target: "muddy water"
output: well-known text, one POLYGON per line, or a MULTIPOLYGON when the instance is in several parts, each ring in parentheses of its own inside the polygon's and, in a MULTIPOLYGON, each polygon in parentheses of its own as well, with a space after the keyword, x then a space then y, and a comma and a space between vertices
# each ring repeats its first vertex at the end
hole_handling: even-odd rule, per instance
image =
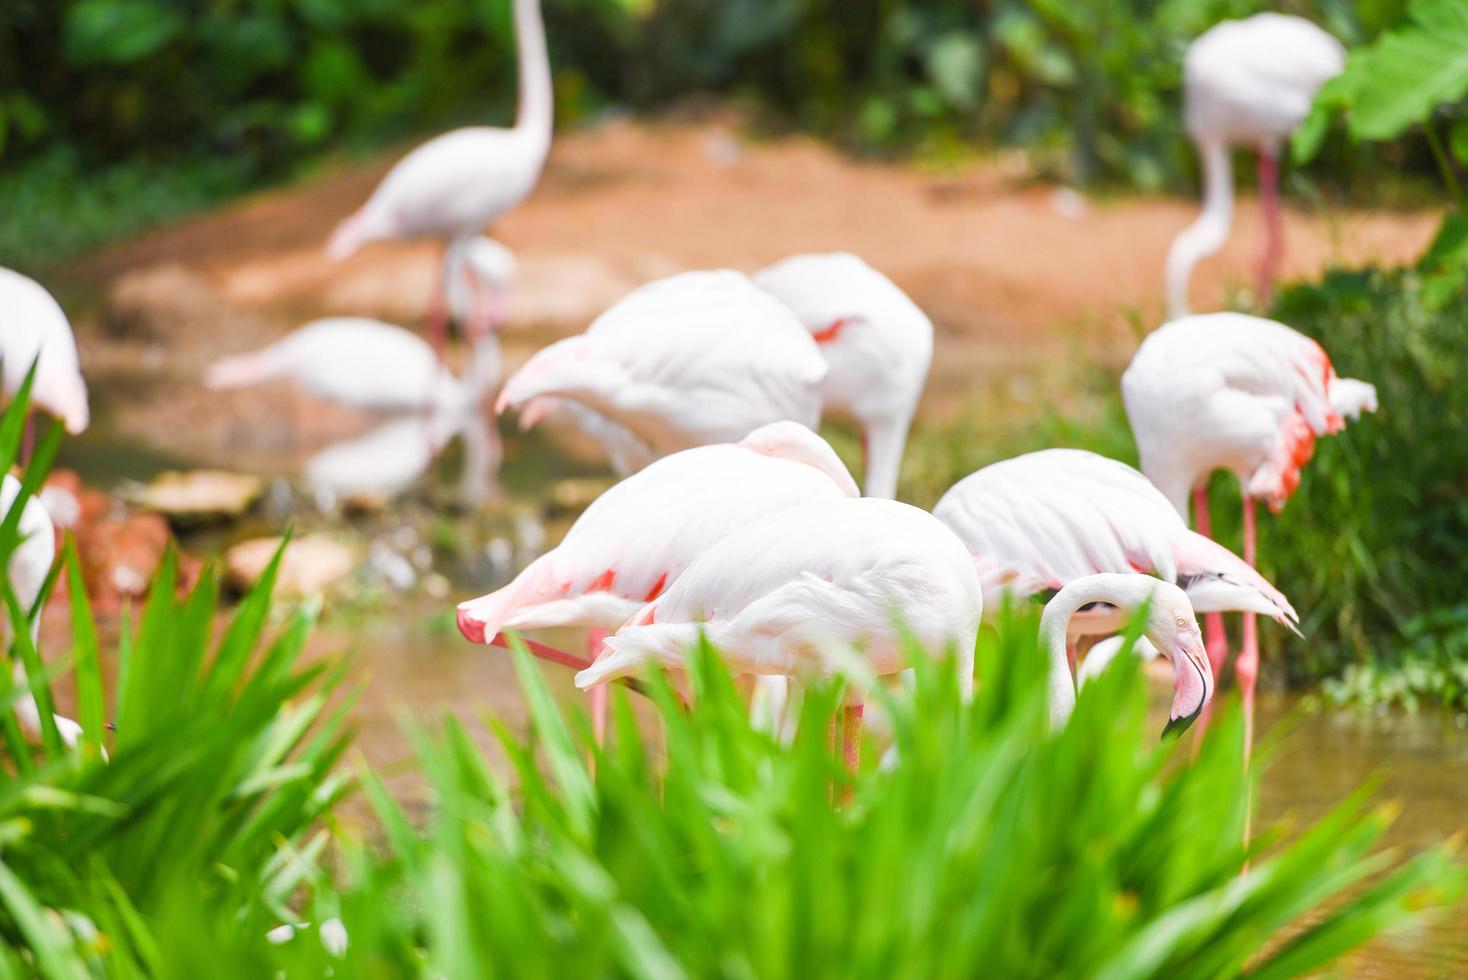
MULTIPOLYGON (((1468 716, 1436 713, 1371 715, 1355 712, 1305 709, 1297 698, 1274 696, 1261 699, 1259 727, 1265 739, 1281 726, 1289 731, 1275 752, 1262 780, 1256 826, 1285 820, 1298 827, 1321 816, 1366 781, 1377 780, 1379 799, 1396 801, 1402 807, 1384 842, 1411 852, 1468 830, 1468 716)), ((330 614, 312 644, 317 654, 349 653, 364 693, 355 710, 358 745, 366 761, 385 770, 393 787, 406 797, 416 797, 401 726, 409 719, 429 721, 449 710, 468 722, 471 732, 493 759, 499 753, 481 720, 493 714, 518 731, 527 721, 512 666, 504 652, 470 646, 458 636, 447 613, 452 601, 499 585, 492 575, 472 581, 446 570, 456 581, 446 599, 404 595, 390 617, 373 613, 364 621, 350 622, 330 614)), ((1468 908, 1461 909, 1416 934, 1379 941, 1348 960, 1340 972, 1347 976, 1428 977, 1468 975, 1468 908)), ((128 392, 108 385, 99 399, 98 424, 83 439, 67 443, 61 462, 78 470, 87 481, 105 487, 124 479, 146 479, 160 469, 187 463, 148 446, 119 441, 107 426, 108 403, 128 392)), ((510 492, 524 494, 569 471, 548 460, 544 445, 511 443, 504 481, 510 492)), ((549 664, 542 669, 554 693, 569 701, 577 696, 564 669, 549 664)), ((558 631, 542 639, 571 650, 582 640, 575 631, 558 631)), ((222 537, 217 533, 185 544, 206 552, 222 537)))

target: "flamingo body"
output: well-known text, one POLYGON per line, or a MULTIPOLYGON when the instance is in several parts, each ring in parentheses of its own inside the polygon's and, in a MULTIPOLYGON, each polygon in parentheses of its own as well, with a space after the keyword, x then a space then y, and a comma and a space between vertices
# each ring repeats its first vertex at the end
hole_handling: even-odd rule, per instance
POLYGON ((368 318, 338 317, 313 321, 263 350, 223 359, 212 366, 205 381, 210 387, 221 389, 258 384, 276 378, 286 378, 313 395, 353 407, 381 411, 421 411, 464 397, 461 383, 448 372, 427 342, 401 327, 368 318))
POLYGON ((1236 473, 1248 494, 1279 510, 1298 485, 1301 467, 1312 457, 1316 437, 1340 432, 1347 420, 1376 409, 1376 390, 1368 383, 1337 377, 1326 352, 1313 340, 1276 321, 1233 312, 1190 316, 1164 325, 1146 337, 1122 378, 1123 401, 1139 448, 1141 469, 1184 517, 1190 490, 1205 483, 1215 468, 1236 473))
POLYGON ((31 394, 32 403, 61 420, 69 433, 74 435, 86 430, 90 418, 87 387, 80 371, 77 349, 71 326, 63 310, 51 294, 33 279, 8 269, 0 268, 0 382, 7 399, 15 396, 33 362, 38 364, 31 394))
POLYGON ((623 427, 656 457, 699 445, 736 441, 769 421, 792 420, 814 429, 820 413, 820 387, 828 371, 815 343, 789 310, 739 272, 726 270, 684 273, 640 287, 602 314, 583 334, 559 341, 541 350, 507 381, 496 404, 498 412, 549 396, 574 401, 623 427))
POLYGON ((471 641, 484 642, 504 629, 578 625, 614 630, 675 581, 696 558, 729 533, 776 511, 813 501, 835 502, 859 492, 836 454, 818 435, 793 422, 779 422, 760 428, 738 443, 697 447, 669 455, 607 490, 579 517, 559 546, 537 559, 505 588, 459 606, 459 627, 471 641))
POLYGON ((930 651, 956 650, 961 676, 971 680, 975 637, 982 608, 982 593, 972 561, 959 539, 929 513, 899 502, 874 498, 850 498, 796 506, 735 530, 703 552, 669 588, 606 641, 610 653, 575 677, 582 689, 634 672, 648 660, 678 667, 702 630, 736 673, 802 675, 830 673, 823 651, 832 643, 855 646, 878 674, 891 674, 906 667, 899 621, 930 651))
POLYGON ((793 255, 753 275, 754 282, 788 306, 815 339, 830 369, 822 388, 823 408, 850 415, 862 428, 867 449, 866 493, 872 496, 895 497, 902 454, 909 427, 924 387, 932 356, 933 330, 930 320, 900 288, 860 258, 850 253, 793 255))
POLYGON ((933 513, 956 533, 974 554, 986 592, 986 608, 997 609, 1004 594, 1020 599, 1046 589, 1058 589, 1079 578, 1103 572, 1151 574, 1182 587, 1198 611, 1251 611, 1263 613, 1292 628, 1299 618, 1285 596, 1247 563, 1223 546, 1189 529, 1171 503, 1142 473, 1121 462, 1079 449, 1050 449, 994 463, 960 480, 938 501, 933 513))

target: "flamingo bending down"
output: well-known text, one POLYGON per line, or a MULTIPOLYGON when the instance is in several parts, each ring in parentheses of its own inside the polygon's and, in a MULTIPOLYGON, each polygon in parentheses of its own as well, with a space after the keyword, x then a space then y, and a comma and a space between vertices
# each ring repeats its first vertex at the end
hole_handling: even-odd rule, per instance
MULTIPOLYGON (((957 538, 929 513, 899 502, 875 498, 849 498, 798 505, 733 530, 706 550, 667 589, 606 640, 607 653, 574 678, 582 690, 635 672, 647 661, 682 667, 688 650, 703 632, 736 674, 799 676, 829 674, 829 644, 858 648, 877 675, 893 674, 906 668, 901 622, 929 651, 953 650, 963 690, 971 688, 975 639, 982 607, 982 594, 972 560, 957 538)), ((857 701, 846 709, 845 744, 848 761, 855 762, 861 703, 857 701)))
POLYGON ((80 371, 76 344, 70 323, 61 307, 47 290, 28 276, 0 267, 0 383, 6 400, 14 397, 34 362, 36 370, 31 393, 31 403, 62 421, 69 434, 79 434, 87 428, 90 419, 87 387, 80 371))
POLYGON ((464 333, 472 340, 483 337, 501 328, 507 316, 506 294, 513 284, 518 272, 518 263, 513 253, 501 243, 485 235, 477 235, 465 241, 456 242, 445 253, 445 297, 450 317, 464 327, 464 333))
MULTIPOLYGON (((464 602, 458 608, 458 627, 471 642, 490 643, 507 627, 521 630, 560 626, 585 626, 593 629, 591 660, 601 652, 601 631, 615 630, 678 578, 695 559, 731 531, 786 508, 813 501, 834 501, 858 495, 857 487, 838 457, 822 438, 797 423, 785 421, 760 427, 738 443, 697 447, 669 455, 607 490, 578 518, 560 545, 534 561, 509 584, 486 596, 464 602)), ((593 704, 598 729, 604 720, 604 690, 593 704)))
POLYGON ((862 428, 866 460, 864 487, 867 496, 895 497, 905 442, 930 367, 934 331, 928 318, 902 290, 860 258, 850 253, 794 255, 754 274, 753 281, 791 309, 815 339, 830 369, 822 389, 824 408, 852 416, 862 428))
POLYGON ((793 420, 814 429, 820 413, 820 387, 828 369, 816 345, 791 312, 739 272, 724 270, 684 273, 641 286, 598 317, 583 334, 559 341, 539 351, 504 384, 495 410, 525 407, 550 396, 575 402, 625 429, 654 457, 699 445, 736 441, 755 428, 773 421, 793 420))
MULTIPOLYGON (((987 608, 999 609, 1005 595, 1018 600, 1099 572, 1151 574, 1182 587, 1196 610, 1206 612, 1245 611, 1265 614, 1293 631, 1299 618, 1285 596, 1253 568, 1222 545, 1190 530, 1166 497, 1140 472, 1122 462, 1081 450, 1051 448, 991 464, 960 480, 939 500, 933 512, 963 540, 978 562, 987 608)), ((1126 619, 1113 609, 1093 609, 1073 618, 1071 636, 1116 631, 1126 619)))
MULTIPOLYGON (((10 557, 6 573, 20 608, 28 613, 38 600, 55 558, 55 529, 50 517, 37 499, 29 498, 23 507, 18 527, 18 542, 10 557)), ((42 731, 38 705, 29 693, 16 700, 14 710, 21 729, 32 737, 39 737, 42 731)), ((0 519, 4 518, 15 504, 21 489, 20 481, 8 473, 0 477, 0 519)), ((73 748, 80 740, 82 729, 75 721, 58 715, 53 715, 63 742, 73 748)), ((0 617, 0 636, 8 650, 12 625, 8 617, 0 617)), ((23 666, 17 657, 13 670, 14 683, 23 687, 28 681, 23 666)), ((35 643, 39 632, 39 618, 29 624, 30 639, 35 643)))
MULTIPOLYGON (((1255 499, 1262 499, 1277 513, 1299 484, 1301 468, 1311 459, 1316 438, 1343 430, 1346 420, 1377 409, 1376 391, 1368 382, 1338 378, 1325 351, 1315 341, 1280 323, 1233 312, 1191 316, 1165 324, 1145 339, 1122 377, 1123 402, 1139 449, 1141 469, 1180 514, 1186 518, 1190 491, 1195 496, 1194 524, 1203 535, 1211 534, 1206 487, 1214 469, 1233 471, 1243 487, 1244 561, 1255 564, 1255 499)), ((1245 613, 1243 646, 1235 666, 1245 704, 1246 752, 1252 740, 1252 713, 1258 666, 1257 637, 1252 613, 1245 613)), ((1209 616, 1209 653, 1216 673, 1221 672, 1228 654, 1220 615, 1209 616)))
POLYGON ((1261 205, 1264 213, 1266 242, 1258 274, 1257 305, 1266 307, 1283 249, 1281 218, 1278 197, 1278 160, 1282 144, 1308 114, 1318 88, 1344 68, 1345 50, 1337 40, 1305 19, 1274 13, 1261 13, 1242 20, 1224 21, 1201 35, 1189 46, 1184 63, 1185 124, 1201 158, 1205 202, 1201 216, 1174 239, 1166 261, 1166 286, 1170 317, 1180 317, 1188 313, 1188 285, 1192 270, 1199 260, 1219 251, 1228 235, 1233 213, 1233 182, 1230 152, 1234 146, 1248 146, 1257 151, 1261 205))
POLYGON ((1193 608, 1186 594, 1173 584, 1144 575, 1105 573, 1072 580, 1047 603, 1041 619, 1040 636, 1049 658, 1049 701, 1052 726, 1063 726, 1073 711, 1076 698, 1076 682, 1066 649, 1070 618, 1079 610, 1094 603, 1104 603, 1130 613, 1145 605, 1148 612, 1142 633, 1153 646, 1173 662, 1174 696, 1163 735, 1184 732, 1202 713, 1212 697, 1214 682, 1193 608))
MULTIPOLYGON (((369 241, 426 236, 445 238, 450 252, 462 248, 485 227, 522 201, 538 182, 551 143, 553 115, 552 81, 539 0, 513 0, 518 59, 518 111, 513 128, 478 126, 453 130, 417 147, 393 167, 366 203, 337 227, 328 246, 329 255, 341 261, 369 241)), ((440 345, 445 325, 447 281, 442 281, 430 314, 430 333, 440 345)), ((444 263, 445 279, 452 264, 444 263)))

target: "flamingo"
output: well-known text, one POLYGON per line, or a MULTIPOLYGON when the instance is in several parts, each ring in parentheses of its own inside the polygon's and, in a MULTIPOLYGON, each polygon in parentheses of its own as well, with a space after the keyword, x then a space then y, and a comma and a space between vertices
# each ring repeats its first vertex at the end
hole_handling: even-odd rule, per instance
MULTIPOLYGON (((1019 599, 1099 572, 1151 574, 1182 587, 1196 610, 1207 612, 1242 611, 1262 613, 1294 631, 1299 617, 1284 595, 1247 563, 1221 545, 1191 530, 1169 501, 1141 472, 1119 461, 1078 449, 1049 449, 994 463, 958 481, 939 501, 933 512, 963 540, 977 560, 988 609, 1000 608, 1004 595, 1019 599)), ((1110 608, 1085 611, 1071 620, 1072 639, 1079 634, 1114 632, 1126 619, 1110 608)))
MULTIPOLYGON (((21 610, 29 611, 37 602, 55 559, 56 536, 52 520, 40 502, 33 497, 26 500, 18 524, 18 543, 11 554, 6 573, 21 610)), ((34 697, 27 693, 16 701, 14 710, 21 729, 32 737, 39 737, 42 729, 39 709, 34 697)), ((0 518, 9 513, 16 503, 22 487, 18 479, 7 473, 0 477, 0 518)), ((58 715, 53 715, 64 745, 74 748, 80 740, 82 729, 75 721, 58 715)), ((14 683, 23 686, 28 682, 23 666, 17 657, 13 670, 14 683)), ((7 649, 10 645, 10 630, 14 628, 7 616, 0 623, 0 635, 7 649)), ((29 623, 29 634, 33 643, 39 638, 39 620, 38 616, 29 623)))
MULTIPOLYGON (((1301 470, 1313 454, 1315 438, 1343 430, 1346 420, 1377 409, 1376 390, 1366 382, 1338 377, 1324 349, 1313 340, 1276 321, 1228 312, 1191 316, 1164 324, 1145 339, 1121 379, 1125 409, 1139 449, 1141 469, 1185 520, 1190 492, 1194 495, 1194 525, 1203 536, 1211 536, 1206 483, 1216 468, 1234 472, 1242 485, 1244 537, 1243 558, 1250 566, 1256 563, 1255 500, 1262 500, 1277 513, 1299 484, 1301 470)), ((1245 611, 1243 645, 1235 665, 1245 707, 1245 752, 1250 751, 1258 655, 1256 625, 1252 613, 1245 611)), ((1209 652, 1215 673, 1220 673, 1228 656, 1221 616, 1215 613, 1208 618, 1209 652)))
POLYGON ((1146 612, 1143 635, 1153 647, 1172 661, 1174 694, 1163 736, 1183 733, 1202 713, 1211 700, 1214 683, 1195 614, 1187 595, 1178 586, 1147 575, 1103 573, 1075 579, 1063 587, 1046 605, 1040 622, 1040 636, 1049 658, 1049 704, 1052 726, 1062 727, 1073 712, 1076 699, 1076 681, 1066 648, 1072 615, 1093 603, 1103 603, 1130 613, 1145 606, 1146 612))
MULTIPOLYGON (((453 130, 417 147, 393 167, 366 203, 336 228, 327 249, 332 258, 342 261, 370 241, 428 235, 445 239, 450 260, 482 229, 528 197, 540 177, 551 144, 553 116, 552 81, 539 0, 513 0, 518 57, 518 110, 513 128, 478 126, 453 130)), ((446 326, 446 294, 453 261, 445 261, 444 273, 429 316, 430 335, 440 347, 446 326)))
MULTIPOLYGON (((982 593, 971 557, 952 532, 923 509, 880 498, 852 497, 801 504, 734 529, 704 551, 672 584, 605 641, 606 653, 574 678, 582 690, 634 673, 648 660, 679 668, 702 631, 737 674, 799 676, 829 674, 829 644, 858 648, 876 675, 890 675, 906 668, 902 626, 929 650, 953 650, 963 690, 971 688, 976 635, 982 607, 982 593)), ((861 703, 857 693, 844 710, 843 741, 848 764, 858 762, 861 703)))
POLYGON ((69 320, 53 296, 35 280, 9 269, 0 268, 0 384, 7 399, 14 397, 34 362, 36 371, 31 392, 31 403, 62 421, 68 433, 75 435, 86 430, 90 419, 87 387, 81 374, 75 340, 69 320))
POLYGON ((558 341, 538 352, 506 382, 495 405, 498 412, 526 406, 548 397, 573 401, 626 430, 654 458, 698 445, 736 441, 755 428, 773 421, 792 420, 814 429, 820 414, 820 388, 828 369, 814 341, 788 309, 737 271, 721 270, 679 274, 641 286, 598 317, 583 334, 558 341))
POLYGON ((483 336, 500 328, 506 318, 506 295, 518 274, 518 262, 510 249, 487 235, 477 235, 448 249, 445 258, 445 296, 450 316, 455 322, 468 325, 464 332, 472 338, 483 336))
MULTIPOLYGON (((666 456, 606 491, 575 522, 560 545, 534 561, 509 584, 488 595, 459 604, 458 627, 471 642, 494 643, 501 630, 573 626, 591 627, 591 661, 600 653, 603 631, 614 630, 663 592, 702 553, 733 530, 772 513, 809 501, 836 501, 860 493, 843 464, 825 440, 798 423, 785 421, 762 426, 737 443, 697 447, 666 456)), ((594 691, 593 720, 599 732, 605 720, 605 689, 594 691)))
POLYGON ((815 339, 830 368, 822 390, 824 408, 850 415, 861 426, 866 459, 864 491, 868 496, 895 497, 905 442, 930 367, 934 331, 928 318, 902 290, 858 256, 848 253, 794 255, 756 273, 752 280, 791 309, 815 339))
POLYGON ((1274 13, 1261 13, 1245 19, 1222 22, 1198 37, 1189 47, 1184 62, 1184 108, 1186 128, 1199 153, 1203 172, 1204 204, 1200 217, 1175 238, 1166 260, 1166 290, 1171 318, 1188 314, 1188 285, 1192 270, 1199 260, 1218 252, 1229 234, 1233 208, 1232 146, 1247 146, 1257 153, 1260 199, 1265 221, 1265 246, 1258 272, 1257 290, 1259 306, 1266 306, 1283 252, 1278 163, 1281 145, 1308 114, 1318 88, 1344 69, 1345 49, 1335 38, 1305 19, 1274 13))

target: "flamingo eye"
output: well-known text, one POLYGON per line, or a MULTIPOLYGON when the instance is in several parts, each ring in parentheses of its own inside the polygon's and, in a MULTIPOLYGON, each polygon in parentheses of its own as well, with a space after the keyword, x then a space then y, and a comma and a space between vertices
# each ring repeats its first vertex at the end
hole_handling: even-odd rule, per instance
POLYGON ((1188 625, 1188 621, 1182 617, 1178 617, 1176 620, 1176 625, 1180 628, 1186 628, 1188 625))

